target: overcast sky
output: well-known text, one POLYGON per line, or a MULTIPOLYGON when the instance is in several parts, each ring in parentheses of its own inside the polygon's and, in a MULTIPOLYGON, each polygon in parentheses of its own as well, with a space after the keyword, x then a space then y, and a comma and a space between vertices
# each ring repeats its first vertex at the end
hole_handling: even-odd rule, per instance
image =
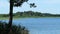
MULTIPOLYGON (((14 7, 14 11, 13 9, 14 13, 20 11, 28 11, 29 10, 36 11, 44 13, 49 13, 56 14, 60 14, 60 0, 29 0, 28 3, 34 3, 38 6, 35 8, 30 8, 28 4, 26 3, 23 4, 22 7, 14 7)), ((10 13, 9 12, 9 0, 0 0, 0 14, 10 13)))

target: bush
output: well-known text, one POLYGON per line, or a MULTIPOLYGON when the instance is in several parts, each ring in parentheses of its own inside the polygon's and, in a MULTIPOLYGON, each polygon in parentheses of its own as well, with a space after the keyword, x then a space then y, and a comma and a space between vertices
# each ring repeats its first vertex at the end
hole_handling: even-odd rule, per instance
MULTIPOLYGON (((24 27, 20 25, 19 26, 13 25, 12 26, 12 30, 9 34, 29 34, 29 31, 24 27)), ((6 22, 1 22, 0 20, 0 34, 8 34, 8 31, 9 31, 8 28, 9 30, 8 25, 6 22)))

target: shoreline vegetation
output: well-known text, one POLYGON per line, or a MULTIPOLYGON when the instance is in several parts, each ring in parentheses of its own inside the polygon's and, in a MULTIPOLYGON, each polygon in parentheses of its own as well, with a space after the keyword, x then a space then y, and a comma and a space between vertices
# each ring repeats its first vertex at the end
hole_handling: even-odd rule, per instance
MULTIPOLYGON (((13 19, 24 18, 43 18, 50 17, 48 18, 52 17, 56 17, 54 18, 59 17, 60 17, 60 14, 55 14, 45 13, 37 12, 29 11, 25 11, 23 12, 19 12, 13 13, 13 19)), ((1 20, 5 19, 9 19, 9 14, 0 14, 0 19, 3 19, 1 20)))
MULTIPOLYGON (((29 34, 29 30, 25 28, 25 27, 20 25, 16 25, 12 24, 12 31, 8 33, 13 34, 24 34, 22 33, 26 34, 29 34)), ((7 34, 9 30, 8 24, 9 26, 9 24, 5 22, 0 21, 0 34, 7 34)))

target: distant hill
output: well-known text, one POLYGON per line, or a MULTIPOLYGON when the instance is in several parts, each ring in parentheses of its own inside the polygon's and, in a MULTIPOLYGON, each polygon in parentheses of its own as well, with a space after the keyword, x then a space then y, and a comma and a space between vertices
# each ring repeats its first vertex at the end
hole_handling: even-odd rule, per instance
MULTIPOLYGON (((60 17, 60 14, 55 14, 45 13, 37 12, 29 11, 25 11, 23 12, 19 12, 13 13, 13 17, 60 17)), ((10 15, 8 14, 0 14, 0 17, 8 17, 10 15)))

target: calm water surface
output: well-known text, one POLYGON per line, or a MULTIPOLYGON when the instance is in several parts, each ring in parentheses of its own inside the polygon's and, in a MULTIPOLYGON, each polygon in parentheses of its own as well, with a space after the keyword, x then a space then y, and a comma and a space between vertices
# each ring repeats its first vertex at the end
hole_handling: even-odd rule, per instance
POLYGON ((21 19, 22 18, 14 20, 13 19, 13 24, 19 25, 18 24, 25 26, 30 32, 29 34, 60 34, 60 18, 27 18, 21 19))

